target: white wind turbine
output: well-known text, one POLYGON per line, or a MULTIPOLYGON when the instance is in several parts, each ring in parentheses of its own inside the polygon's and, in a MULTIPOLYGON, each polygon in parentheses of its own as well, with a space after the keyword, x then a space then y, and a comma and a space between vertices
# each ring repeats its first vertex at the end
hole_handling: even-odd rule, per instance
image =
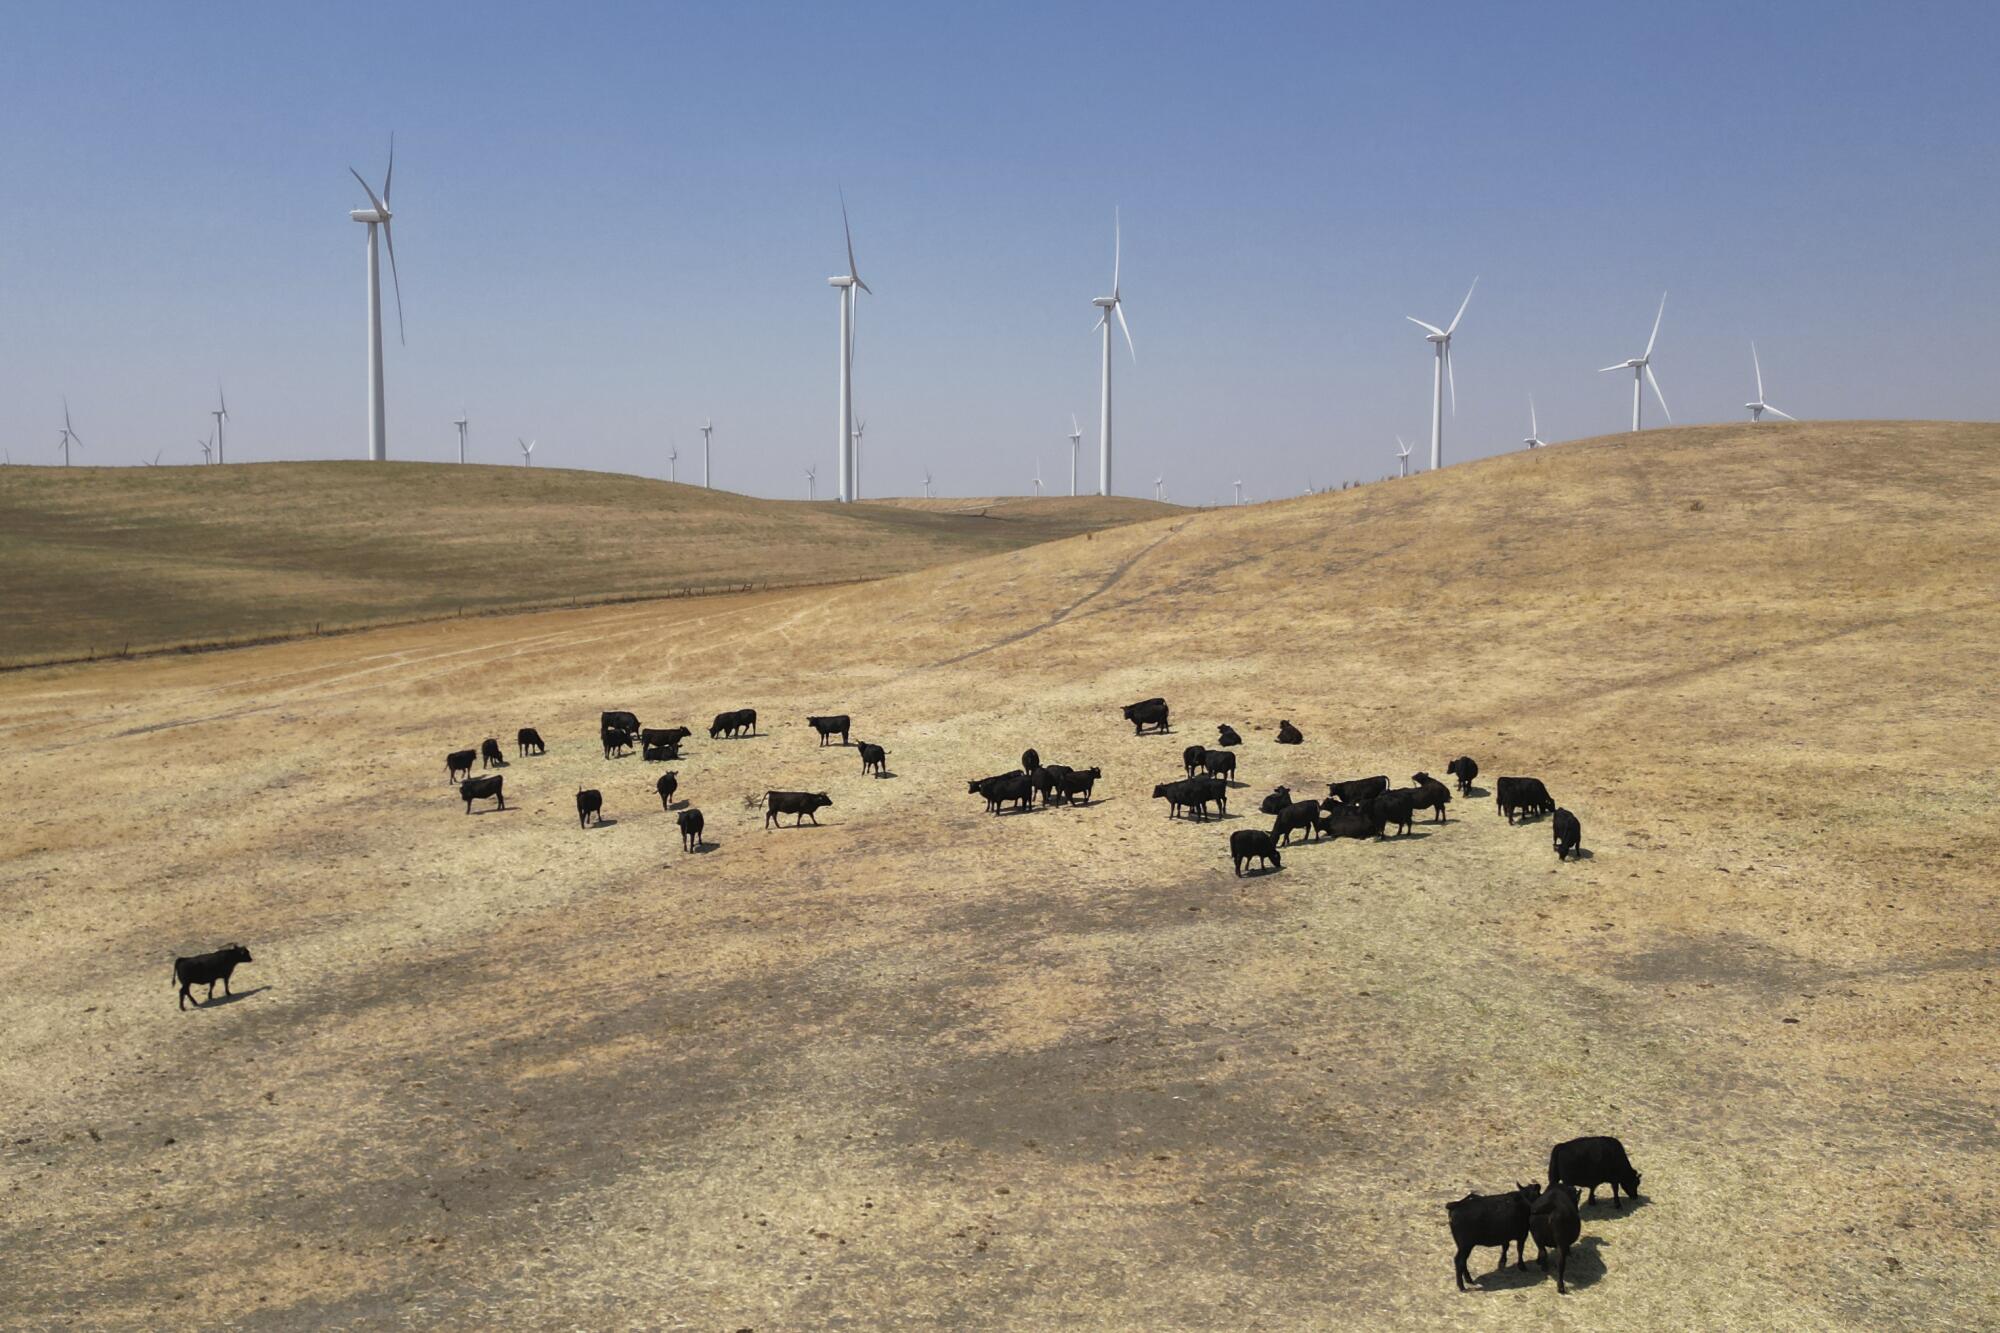
POLYGON ((148 467, 155 467, 160 465, 160 460, 164 450, 158 450, 151 460, 141 459, 142 465, 148 467))
POLYGON ((524 468, 532 466, 531 455, 538 441, 526 441, 517 436, 517 443, 522 451, 524 468))
POLYGON ((1539 437, 1538 422, 1533 395, 1529 395, 1531 414, 1531 434, 1522 441, 1529 449, 1533 449, 1545 446, 1546 442, 1539 437))
POLYGON ((1641 429, 1642 378, 1650 383, 1667 421, 1671 424, 1672 418, 1653 372, 1650 359, 1656 341, 1664 311, 1665 294, 1664 292, 1655 323, 1644 353, 1639 357, 1601 368, 1599 374, 1629 368, 1634 374, 1632 417, 1632 431, 1637 432, 1641 429))
POLYGON ((1035 463, 1035 468, 1033 481, 1034 491, 1034 495, 1039 498, 1042 494, 1043 488, 1043 482, 1039 470, 1039 458, 1037 455, 1035 463))
POLYGON ((853 360, 856 288, 872 295, 872 290, 859 278, 843 191, 841 195, 841 208, 849 262, 848 274, 827 279, 838 290, 840 299, 840 324, 838 412, 839 501, 850 502, 858 498, 858 461, 854 451, 854 420, 852 406, 852 364, 853 360))
POLYGON ((383 190, 379 198, 354 167, 349 169, 370 198, 371 208, 350 211, 350 219, 367 225, 368 374, 369 396, 369 460, 386 461, 386 422, 383 377, 381 300, 379 278, 378 226, 387 244, 398 309, 399 343, 404 341, 400 286, 393 246, 390 200, 393 177, 394 141, 392 134, 383 190))
POLYGON ((712 417, 705 420, 701 430, 704 442, 703 471, 703 486, 708 489, 711 485, 711 440, 713 428, 712 417))
POLYGON ((1430 467, 1434 471, 1442 466, 1442 418, 1446 382, 1450 383, 1454 417, 1456 408, 1455 383, 1451 357, 1451 341, 1479 280, 1477 276, 1449 325, 1444 330, 1413 317, 1405 317, 1427 330, 1426 340, 1433 344, 1435 352, 1433 418, 1430 467))
POLYGON ((229 418, 222 386, 219 380, 218 385, 218 408, 210 413, 216 418, 214 433, 217 462, 226 461, 224 428, 229 418))
POLYGON ((1081 433, 1076 417, 1072 413, 1072 431, 1068 437, 1071 444, 1070 495, 1074 498, 1078 493, 1078 461, 1081 433))
POLYGON ((1770 405, 1765 401, 1761 375, 1761 368, 1754 341, 1751 343, 1753 354, 1753 366, 1756 376, 1757 397, 1755 401, 1744 405, 1750 412, 1752 422, 1760 421, 1762 413, 1767 411, 1788 421, 1796 421, 1796 418, 1770 405))
POLYGON ((1101 310, 1096 328, 1102 331, 1100 436, 1100 470, 1099 495, 1112 495, 1112 336, 1110 321, 1114 314, 1125 335, 1130 353, 1136 365, 1136 352, 1123 311, 1120 284, 1122 233, 1119 211, 1114 207, 1114 278, 1112 295, 1093 299, 1092 304, 1101 310))
POLYGON ((1154 499, 1157 501, 1164 501, 1164 480, 1163 475, 1156 476, 1154 484, 1154 499))
POLYGON ((808 485, 808 501, 816 500, 816 466, 810 465, 805 468, 805 474, 808 485))
POLYGON ((208 439, 196 441, 202 455, 204 464, 211 464, 213 460, 213 434, 208 439))
POLYGON ((933 498, 932 487, 933 483, 931 471, 926 470, 924 476, 924 484, 925 498, 929 499, 933 498))
POLYGON ((1398 448, 1396 456, 1399 464, 1399 478, 1406 478, 1409 473, 1409 461, 1412 451, 1399 435, 1396 437, 1398 448))
POLYGON ((468 415, 462 404, 461 416, 453 422, 458 434, 458 462, 463 465, 467 460, 468 415))
POLYGON ((1243 498, 1242 483, 1240 479, 1233 483, 1235 491, 1235 504, 1239 506, 1243 504, 1243 498))
POLYGON ((675 482, 677 478, 677 468, 678 450, 676 445, 671 446, 669 455, 670 469, 670 482, 675 482))
POLYGON ((65 396, 64 401, 64 424, 60 431, 60 448, 63 455, 63 465, 66 469, 70 464, 70 452, 72 445, 81 447, 83 442, 78 434, 73 429, 70 418, 70 411, 65 396))

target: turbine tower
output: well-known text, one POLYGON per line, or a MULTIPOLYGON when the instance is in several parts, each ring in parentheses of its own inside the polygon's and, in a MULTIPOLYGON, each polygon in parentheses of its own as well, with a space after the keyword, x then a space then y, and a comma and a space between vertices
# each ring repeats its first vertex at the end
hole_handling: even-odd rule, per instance
MULTIPOLYGON (((351 220, 367 225, 368 378, 369 396, 369 457, 371 461, 386 461, 386 421, 383 381, 381 298, 379 280, 378 226, 388 249, 398 309, 399 342, 404 342, 400 287, 393 246, 392 214, 389 202, 393 177, 394 142, 392 133, 388 168, 385 174, 384 186, 379 198, 355 168, 349 169, 367 194, 372 207, 350 211, 351 220)), ((218 440, 218 460, 222 457, 218 440)))
POLYGON ((1398 434, 1397 438, 1398 450, 1396 455, 1399 466, 1399 478, 1406 478, 1409 474, 1409 461, 1412 451, 1398 434))
POLYGON ((1081 433, 1076 417, 1072 413, 1072 431, 1069 436, 1071 445, 1070 496, 1075 497, 1078 493, 1078 461, 1081 433))
POLYGON ((1531 434, 1522 441, 1529 449, 1533 449, 1545 446, 1546 442, 1539 437, 1538 422, 1533 395, 1529 394, 1531 413, 1531 434))
POLYGON ((856 460, 853 450, 852 365, 854 345, 855 290, 873 293, 858 276, 843 190, 841 197, 841 208, 849 262, 848 274, 827 279, 829 284, 838 290, 840 302, 840 326, 837 442, 839 498, 840 502, 851 502, 859 497, 856 460))
POLYGON ((60 448, 63 455, 63 465, 66 469, 70 464, 70 452, 72 445, 81 447, 82 443, 80 436, 72 429, 70 418, 70 411, 65 396, 64 401, 64 424, 60 431, 60 448))
POLYGON ((1123 311, 1119 279, 1122 244, 1122 235, 1119 211, 1114 207, 1114 271, 1113 292, 1109 297, 1094 298, 1092 304, 1100 309, 1100 318, 1095 328, 1102 331, 1099 495, 1112 495, 1112 350, 1113 340, 1110 323, 1114 314, 1125 335, 1129 350, 1136 365, 1136 352, 1123 311))
POLYGON ((1037 456, 1035 463, 1035 468, 1033 481, 1034 491, 1034 495, 1038 498, 1042 495, 1043 485, 1039 470, 1039 457, 1037 456))
POLYGON ((1446 382, 1450 382, 1454 417, 1456 408, 1455 383, 1451 359, 1451 341, 1478 281, 1477 276, 1449 325, 1444 330, 1413 317, 1405 317, 1427 330, 1426 340, 1433 344, 1435 352, 1433 417, 1430 468, 1435 471, 1442 466, 1442 418, 1446 382))
POLYGON ((669 459, 670 463, 670 482, 675 482, 677 479, 677 466, 678 452, 677 445, 673 445, 670 449, 669 459))
POLYGON ((711 438, 713 429, 712 418, 706 419, 701 429, 704 440, 703 477, 703 485, 705 489, 711 487, 711 474, 710 470, 711 460, 711 438))
POLYGON ((1765 400, 1761 376, 1761 368, 1754 341, 1751 343, 1753 354, 1753 366, 1756 376, 1757 396, 1755 402, 1744 404, 1750 413, 1752 422, 1758 422, 1765 411, 1789 421, 1796 421, 1796 418, 1768 404, 1765 400))
POLYGON ((1239 506, 1243 504, 1242 483, 1240 479, 1233 483, 1235 491, 1235 504, 1239 506))
POLYGON ((458 462, 462 464, 466 463, 468 424, 468 418, 465 410, 462 405, 461 416, 453 422, 458 434, 458 462))
POLYGON ((210 413, 216 418, 214 434, 217 462, 226 461, 224 430, 228 417, 222 386, 219 380, 218 385, 218 408, 210 413))
POLYGON ((810 465, 805 468, 805 474, 808 485, 808 501, 816 500, 816 466, 810 465))
POLYGON ((1156 477, 1154 485, 1154 498, 1156 502, 1161 502, 1164 498, 1164 480, 1163 475, 1156 477))
POLYGON ((517 443, 522 451, 524 468, 532 466, 531 455, 538 441, 526 441, 517 436, 517 443))
POLYGON ((1624 369, 1631 369, 1634 374, 1631 431, 1636 432, 1641 429, 1642 378, 1650 383, 1669 424, 1673 421, 1671 415, 1652 370, 1650 359, 1664 313, 1665 294, 1664 292, 1655 323, 1644 353, 1639 357, 1601 368, 1599 374, 1624 369))
POLYGON ((932 475, 930 471, 926 470, 924 476, 925 499, 929 499, 933 498, 932 489, 932 475))

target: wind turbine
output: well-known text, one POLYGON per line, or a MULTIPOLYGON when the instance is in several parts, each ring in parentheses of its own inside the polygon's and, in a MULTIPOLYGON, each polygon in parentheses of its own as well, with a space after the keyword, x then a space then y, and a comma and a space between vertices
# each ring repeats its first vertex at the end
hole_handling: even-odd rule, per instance
POLYGON ((711 453, 710 445, 713 428, 712 418, 708 418, 700 429, 704 439, 703 478, 703 485, 705 489, 711 487, 711 475, 710 471, 711 453))
POLYGON ((929 499, 933 498, 932 491, 932 475, 930 471, 926 470, 924 476, 925 499, 929 499))
POLYGON ((1790 421, 1796 421, 1796 418, 1768 404, 1764 398, 1764 391, 1761 378, 1761 366, 1757 356, 1754 340, 1751 345, 1753 353, 1753 365, 1756 375, 1757 397, 1755 401, 1745 404, 1751 415, 1751 421, 1760 421, 1762 413, 1768 411, 1774 415, 1790 421))
POLYGON ((1154 498, 1156 501, 1163 501, 1164 497, 1164 480, 1163 476, 1156 476, 1154 487, 1155 493, 1154 498))
POLYGON ((852 405, 852 367, 854 344, 855 290, 873 293, 858 276, 849 222, 842 190, 841 208, 849 262, 848 274, 827 279, 829 284, 838 290, 840 302, 840 322, 838 414, 839 501, 848 503, 858 498, 858 459, 854 450, 854 421, 852 405))
POLYGON ((1035 469, 1033 483, 1035 496, 1039 498, 1042 495, 1043 485, 1039 470, 1039 458, 1037 455, 1035 463, 1035 469))
POLYGON ((226 403, 221 384, 218 380, 218 408, 210 413, 217 419, 214 434, 217 462, 227 461, 224 446, 224 427, 228 419, 226 403))
POLYGON ((517 442, 523 455, 524 468, 532 466, 531 455, 538 441, 526 441, 517 436, 517 442))
POLYGON ((1425 337, 1435 348, 1433 419, 1430 468, 1435 471, 1442 466, 1442 421, 1445 386, 1450 381, 1454 417, 1456 408, 1455 383, 1451 359, 1451 341, 1478 282, 1477 276, 1450 324, 1444 330, 1413 317, 1405 317, 1428 331, 1425 337))
POLYGON ((808 501, 816 500, 816 466, 810 465, 805 468, 805 474, 808 484, 808 501))
POLYGON ((1130 353, 1136 365, 1136 352, 1122 308, 1119 279, 1122 245, 1122 233, 1119 211, 1114 207, 1114 278, 1112 295, 1093 299, 1092 304, 1102 310, 1095 329, 1102 329, 1100 438, 1100 471, 1099 494, 1109 496, 1112 492, 1112 336, 1110 321, 1114 314, 1125 335, 1130 353))
POLYGON ((1235 504, 1239 506, 1243 504, 1242 483, 1240 479, 1233 483, 1235 491, 1235 504))
POLYGON ((72 444, 81 447, 82 443, 80 436, 71 427, 69 407, 65 396, 64 403, 64 423, 60 433, 60 446, 63 456, 63 465, 66 469, 70 464, 70 451, 72 444))
POLYGON ((678 452, 677 445, 673 445, 670 449, 669 459, 670 463, 670 482, 677 481, 677 466, 678 452))
POLYGON ((1078 493, 1078 461, 1081 433, 1076 417, 1072 413, 1072 431, 1068 437, 1071 443, 1070 494, 1074 498, 1078 493))
POLYGON ((158 450, 151 460, 141 459, 142 465, 148 467, 155 467, 159 465, 163 450, 158 450))
POLYGON ((386 461, 386 423, 383 381, 381 297, 379 283, 378 226, 387 244, 398 309, 399 342, 404 342, 399 276, 394 255, 390 200, 393 177, 394 141, 392 133, 388 166, 379 198, 355 168, 349 169, 367 194, 373 207, 350 211, 351 220, 367 225, 368 378, 369 394, 369 457, 371 461, 386 461))
POLYGON ((856 418, 852 439, 853 450, 852 475, 855 497, 859 499, 862 465, 862 446, 865 429, 865 419, 856 418))
POLYGON ((1399 466, 1399 478, 1406 478, 1409 474, 1409 461, 1412 451, 1398 434, 1397 438, 1398 450, 1396 455, 1399 466))
POLYGON ((1531 421, 1531 434, 1522 441, 1530 449, 1544 447, 1546 442, 1539 438, 1538 423, 1533 396, 1530 393, 1531 421))
POLYGON ((458 462, 463 465, 466 461, 468 425, 468 416, 462 404, 461 416, 453 422, 458 434, 458 462))
POLYGON ((1632 369, 1634 376, 1632 418, 1632 432, 1641 430, 1642 377, 1651 384, 1664 414, 1671 425, 1671 415, 1652 370, 1650 359, 1664 313, 1665 294, 1664 292, 1655 323, 1645 351, 1641 356, 1599 369, 1599 374, 1624 369, 1632 369))
POLYGON ((209 464, 213 462, 213 434, 206 440, 196 441, 203 458, 204 464, 209 464))

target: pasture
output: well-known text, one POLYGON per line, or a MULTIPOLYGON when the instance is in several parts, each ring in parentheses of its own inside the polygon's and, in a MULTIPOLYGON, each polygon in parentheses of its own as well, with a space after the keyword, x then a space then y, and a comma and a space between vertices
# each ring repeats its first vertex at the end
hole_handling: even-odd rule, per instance
POLYGON ((1823 423, 1653 431, 1517 454, 1339 494, 1164 518, 854 585, 441 621, 222 652, 0 675, 5 1025, 0 1031, 6 1323, 778 1327, 1575 1327, 1975 1328, 2000 1308, 2000 1006, 1992 798, 2000 725, 1990 654, 2000 632, 2000 428, 1939 423, 1823 423), (1454 1290, 1445 1201, 1544 1177, 1552 1143, 1596 1132, 1621 1136, 1646 1180, 1640 1203, 1585 1208, 1566 1297, 1534 1267, 1454 1290), (1235 878, 1226 843, 1276 783, 1318 796, 1332 778, 1442 771, 1461 752, 1480 761, 1476 791, 1406 837, 1286 847, 1281 872, 1235 878), (1091 806, 991 817, 965 780, 1012 768, 1023 748, 1104 773, 1091 806), (1148 793, 1223 722, 1243 732, 1230 820, 1173 823, 1148 793), (1557 865, 1546 820, 1510 827, 1490 798, 1499 774, 1536 774, 1582 819, 1585 859, 1557 865), (177 1012, 171 960, 238 940, 252 950, 229 1003, 177 1012), (507 810, 466 815, 441 760, 492 735, 506 748, 507 810), (676 765, 602 757, 601 709, 696 729, 676 765), (707 818, 708 849, 687 854, 650 784, 666 766, 707 818), (762 829, 770 788, 831 793, 818 827, 762 829), (888 751, 881 780, 804 722, 827 712, 888 751), (1136 738, 1118 706, 1157 694, 1173 701, 1172 732, 1136 738), (755 706, 759 736, 709 741, 712 713, 755 706), (604 791, 603 826, 578 828, 577 789, 604 791), (547 756, 513 756, 520 725, 540 728, 547 756), (1272 743, 1281 716, 1306 743, 1272 743))

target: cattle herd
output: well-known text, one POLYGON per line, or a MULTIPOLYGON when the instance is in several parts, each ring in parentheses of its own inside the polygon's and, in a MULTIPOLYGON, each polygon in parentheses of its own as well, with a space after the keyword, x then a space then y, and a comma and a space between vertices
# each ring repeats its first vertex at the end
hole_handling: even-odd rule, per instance
MULTIPOLYGON (((1512 1244, 1518 1267, 1525 1268, 1525 1238, 1534 1235, 1543 1272, 1553 1251, 1558 1292, 1566 1292, 1567 1256, 1580 1235, 1580 1194, 1609 1184, 1615 1208, 1621 1191, 1637 1199, 1640 1179, 1619 1139, 1599 1136, 1559 1143, 1550 1154, 1547 1187, 1529 1183, 1498 1194, 1470 1194, 1446 1205, 1459 1290, 1468 1282, 1467 1256, 1477 1246, 1500 1246, 1500 1269, 1512 1244)), ((1254 861, 1259 871, 1282 869, 1282 851, 1295 840, 1379 839, 1410 834, 1418 812, 1431 811, 1431 823, 1445 823, 1453 792, 1445 783, 1419 770, 1405 787, 1392 787, 1387 776, 1330 780, 1326 798, 1294 799, 1290 787, 1280 785, 1259 803, 1272 826, 1231 831, 1228 851, 1237 877, 1254 861)), ((1026 813, 1040 797, 1043 807, 1091 805, 1103 769, 1046 762, 1030 747, 1014 770, 968 781, 968 794, 980 796, 989 814, 1026 813)), ((1182 777, 1153 785, 1152 798, 1167 801, 1169 819, 1227 817, 1230 786, 1237 781, 1242 736, 1229 724, 1220 724, 1216 748, 1190 744, 1180 753, 1182 777)), ((1540 778, 1507 775, 1494 780, 1496 811, 1510 823, 1548 816, 1559 861, 1581 853, 1581 824, 1571 811, 1558 807, 1540 778)), ((631 711, 604 710, 598 737, 607 760, 637 751, 648 762, 680 760, 682 744, 693 734, 689 727, 645 728, 631 711)), ((475 749, 453 750, 444 762, 469 815, 475 803, 489 800, 505 810, 504 774, 474 771, 508 766, 497 738, 487 738, 475 749)), ((184 1010, 193 985, 207 985, 206 1004, 219 981, 227 998, 233 968, 253 960, 244 946, 235 943, 215 952, 175 959, 173 975, 184 1010)), ((890 777, 882 744, 850 741, 853 721, 845 714, 807 716, 819 744, 857 747, 865 776, 890 777)), ((833 804, 829 793, 769 790, 763 794, 764 828, 818 822, 816 812, 833 804)), ((690 803, 677 800, 679 775, 670 769, 654 784, 665 811, 675 812, 684 853, 704 850, 704 815, 690 803)), ((1170 708, 1164 697, 1127 704, 1121 713, 1139 735, 1170 733, 1170 708)), ((712 740, 759 735, 755 708, 718 712, 707 733, 712 740)), ((575 802, 581 828, 605 822, 602 791, 580 787, 575 802)), ((1444 767, 1462 796, 1472 794, 1480 766, 1462 755, 1444 767)), ((517 758, 546 755, 546 745, 535 727, 517 730, 517 758)), ((1304 735, 1287 719, 1274 735, 1276 744, 1301 745, 1304 735)))

